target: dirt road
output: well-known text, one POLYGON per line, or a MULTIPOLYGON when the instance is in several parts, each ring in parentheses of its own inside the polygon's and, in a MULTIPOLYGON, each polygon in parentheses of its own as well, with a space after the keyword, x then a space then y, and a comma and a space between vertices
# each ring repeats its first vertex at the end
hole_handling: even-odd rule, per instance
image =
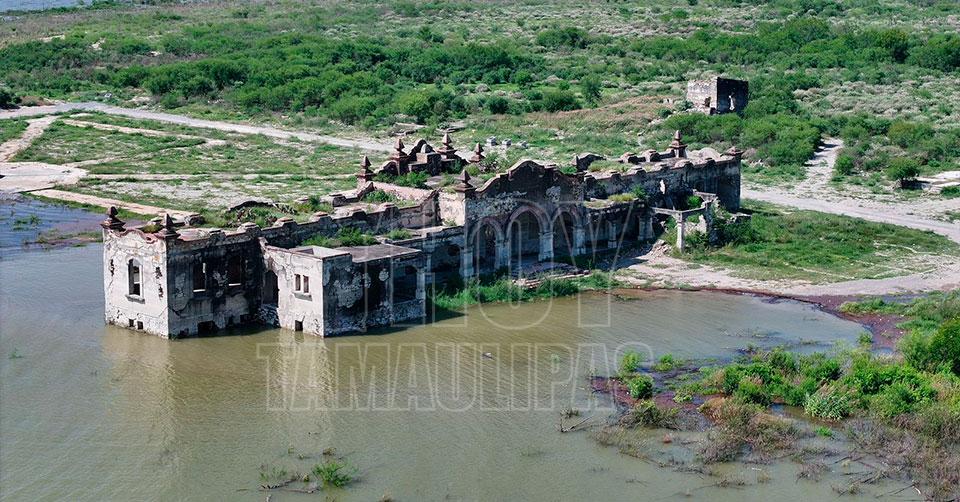
POLYGON ((960 199, 942 199, 938 197, 910 200, 903 200, 891 195, 875 194, 859 187, 843 186, 842 191, 829 183, 837 157, 844 144, 840 139, 828 138, 807 164, 807 177, 796 185, 774 187, 764 186, 745 186, 740 193, 743 198, 773 203, 802 209, 849 216, 871 221, 931 231, 960 243, 960 222, 951 222, 935 218, 947 211, 960 210, 960 199))
POLYGON ((279 139, 294 139, 372 151, 387 152, 393 151, 391 145, 368 139, 348 139, 305 132, 290 131, 267 126, 257 126, 218 121, 199 119, 186 116, 154 111, 119 107, 96 102, 80 102, 78 103, 61 103, 53 105, 32 107, 24 107, 14 110, 0 112, 0 119, 9 118, 19 118, 82 111, 93 111, 139 119, 143 119, 209 129, 246 134, 258 134, 279 139))

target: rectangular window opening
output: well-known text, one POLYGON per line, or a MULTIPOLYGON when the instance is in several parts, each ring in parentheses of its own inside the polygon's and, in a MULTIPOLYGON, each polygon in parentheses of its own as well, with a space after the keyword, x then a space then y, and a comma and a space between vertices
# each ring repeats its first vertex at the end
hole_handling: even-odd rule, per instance
POLYGON ((140 264, 133 260, 128 261, 128 272, 129 284, 128 293, 132 296, 142 296, 142 285, 140 264))
POLYGON ((204 262, 194 264, 192 283, 193 281, 193 292, 206 291, 207 275, 207 264, 204 262))
POLYGON ((309 276, 299 274, 295 274, 295 292, 303 294, 310 294, 309 276))
POLYGON ((240 286, 243 281, 243 273, 245 262, 241 256, 234 256, 229 259, 227 269, 227 278, 228 286, 240 286))

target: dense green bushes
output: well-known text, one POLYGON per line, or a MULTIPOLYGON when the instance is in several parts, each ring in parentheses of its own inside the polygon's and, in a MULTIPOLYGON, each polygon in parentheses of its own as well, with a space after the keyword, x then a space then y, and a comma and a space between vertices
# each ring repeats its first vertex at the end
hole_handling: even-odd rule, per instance
MULTIPOLYGON (((192 99, 225 99, 248 111, 315 111, 346 122, 375 121, 393 113, 405 113, 423 121, 437 120, 453 115, 463 116, 468 110, 449 87, 464 83, 530 83, 530 75, 544 66, 542 58, 507 41, 484 44, 470 42, 451 44, 436 38, 362 38, 338 39, 298 33, 271 36, 262 25, 247 23, 224 23, 187 27, 182 34, 169 34, 158 43, 120 37, 94 51, 87 40, 74 36, 54 40, 11 45, 0 49, 0 73, 7 75, 11 85, 39 92, 67 92, 97 85, 126 88, 142 87, 166 103, 174 104, 192 99), (155 49, 187 60, 144 66, 140 55, 155 49)), ((565 94, 553 108, 568 109, 571 105, 565 94)))
POLYGON ((734 34, 714 28, 704 28, 685 38, 663 37, 642 39, 633 43, 630 48, 645 55, 669 61, 676 60, 701 61, 729 64, 757 64, 775 61, 776 66, 787 69, 843 67, 849 69, 863 68, 882 63, 907 63, 938 70, 951 71, 960 68, 960 36, 953 34, 941 34, 929 36, 908 33, 900 29, 872 29, 855 30, 812 17, 801 17, 782 23, 760 24, 754 33, 734 34))

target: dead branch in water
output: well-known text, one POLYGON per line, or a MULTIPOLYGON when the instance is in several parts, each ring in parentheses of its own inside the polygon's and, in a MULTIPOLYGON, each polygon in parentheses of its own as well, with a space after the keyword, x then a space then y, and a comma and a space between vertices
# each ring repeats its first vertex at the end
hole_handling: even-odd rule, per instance
POLYGON ((573 431, 586 422, 592 418, 593 418, 592 414, 591 416, 585 418, 572 426, 568 428, 563 428, 563 419, 561 416, 558 422, 557 429, 560 433, 565 433, 573 431))

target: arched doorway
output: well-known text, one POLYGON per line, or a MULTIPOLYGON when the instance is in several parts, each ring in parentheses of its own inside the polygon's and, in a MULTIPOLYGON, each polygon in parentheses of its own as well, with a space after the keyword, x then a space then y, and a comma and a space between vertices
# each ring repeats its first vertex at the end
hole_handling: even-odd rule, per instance
POLYGON ((532 210, 526 210, 517 215, 508 226, 508 234, 510 255, 509 259, 511 271, 521 271, 524 267, 537 262, 539 258, 541 247, 540 241, 541 223, 532 210))
POLYGON ((573 215, 567 211, 561 211, 556 217, 553 222, 553 255, 555 261, 563 261, 577 254, 574 234, 576 225, 573 215))
POLYGON ((473 245, 474 249, 475 273, 479 275, 483 275, 495 273, 498 265, 497 255, 497 251, 498 244, 501 239, 497 228, 490 222, 482 222, 480 228, 475 232, 473 245))
POLYGON ((275 272, 271 270, 268 270, 265 275, 264 279, 263 304, 277 306, 279 295, 278 278, 275 272))

